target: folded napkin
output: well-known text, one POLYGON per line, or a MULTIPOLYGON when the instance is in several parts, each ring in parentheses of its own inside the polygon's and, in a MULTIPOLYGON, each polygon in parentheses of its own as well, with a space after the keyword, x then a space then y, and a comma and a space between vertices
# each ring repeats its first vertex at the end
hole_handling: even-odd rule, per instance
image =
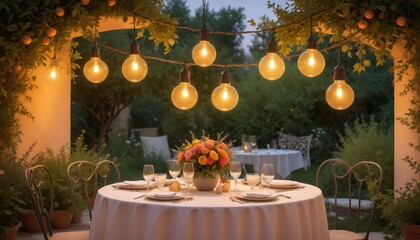
POLYGON ((162 198, 169 198, 173 197, 178 193, 176 192, 157 192, 153 193, 154 198, 155 197, 162 198))
POLYGON ((270 183, 270 187, 297 187, 299 184, 299 182, 287 180, 274 180, 270 183))
POLYGON ((269 197, 274 193, 268 192, 248 192, 243 195, 247 197, 258 198, 265 198, 269 197))
MULTIPOLYGON (((136 181, 126 181, 122 182, 124 183, 131 186, 147 186, 147 181, 143 180, 140 180, 136 181)), ((154 183, 149 184, 151 185, 154 183)))

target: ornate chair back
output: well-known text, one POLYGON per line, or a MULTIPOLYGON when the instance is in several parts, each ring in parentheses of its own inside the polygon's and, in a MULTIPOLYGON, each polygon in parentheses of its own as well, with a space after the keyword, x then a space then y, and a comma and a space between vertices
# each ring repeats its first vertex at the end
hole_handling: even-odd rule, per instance
POLYGON ((322 189, 328 212, 329 220, 333 230, 330 230, 330 239, 348 239, 347 236, 358 239, 368 239, 373 220, 375 216, 376 202, 373 196, 379 192, 382 184, 382 168, 377 163, 369 161, 363 161, 352 165, 341 159, 328 159, 319 166, 316 176, 316 185, 322 189), (364 236, 356 233, 365 232, 364 236))
POLYGON ((312 139, 312 135, 306 136, 295 136, 278 132, 279 136, 278 143, 279 141, 279 147, 281 148, 285 148, 295 150, 297 150, 301 152, 303 160, 305 164, 305 171, 311 165, 310 158, 310 151, 312 139))
POLYGON ((41 227, 43 234, 45 240, 46 240, 53 235, 52 230, 50 213, 51 215, 53 208, 53 184, 50 172, 45 165, 36 165, 36 166, 25 169, 25 176, 26 184, 28 188, 34 209, 38 222, 41 227))
POLYGON ((67 169, 67 176, 69 183, 70 188, 72 193, 73 201, 75 201, 76 195, 76 191, 83 195, 84 200, 89 211, 90 220, 92 220, 92 214, 94 199, 99 188, 107 184, 108 181, 111 174, 114 174, 117 181, 120 181, 120 173, 117 165, 113 161, 107 160, 103 160, 95 164, 95 163, 85 160, 80 160, 70 164, 67 169))

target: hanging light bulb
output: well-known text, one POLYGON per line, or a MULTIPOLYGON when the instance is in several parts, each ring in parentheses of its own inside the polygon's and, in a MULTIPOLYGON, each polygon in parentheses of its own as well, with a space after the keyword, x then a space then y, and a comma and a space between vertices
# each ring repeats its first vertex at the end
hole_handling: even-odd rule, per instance
POLYGON ((95 44, 93 48, 92 47, 91 58, 84 66, 83 71, 85 76, 90 82, 95 83, 99 83, 103 82, 106 78, 108 74, 108 67, 106 63, 100 59, 100 51, 98 47, 96 41, 95 44))
POLYGON ((334 69, 334 84, 330 85, 326 92, 326 100, 329 106, 337 110, 342 110, 346 109, 351 106, 354 100, 354 93, 352 88, 345 81, 345 71, 343 66, 339 63, 334 69))
POLYGON ((304 75, 308 77, 313 77, 317 76, 324 70, 325 66, 325 60, 322 54, 317 50, 317 46, 315 37, 313 36, 312 29, 312 17, 311 19, 311 32, 310 36, 307 41, 307 50, 305 51, 299 56, 298 61, 298 68, 300 72, 304 75))
POLYGON ((195 88, 195 87, 190 84, 190 73, 186 65, 185 65, 180 75, 180 84, 175 87, 172 92, 171 97, 172 102, 174 106, 182 110, 187 110, 195 106, 196 103, 198 98, 198 94, 196 89, 195 88))
POLYGON ((273 36, 270 42, 267 51, 267 55, 262 58, 259 62, 258 68, 260 73, 265 79, 270 80, 276 80, 278 79, 284 74, 285 70, 285 64, 283 60, 277 53, 277 43, 273 36))
POLYGON ((136 83, 142 81, 146 76, 148 72, 148 66, 145 60, 140 56, 140 52, 138 43, 134 40, 130 46, 130 53, 129 57, 125 60, 122 66, 122 72, 124 76, 128 81, 136 83))
POLYGON ((198 44, 193 48, 192 55, 193 61, 198 65, 202 67, 206 67, 211 65, 215 60, 217 55, 216 50, 213 45, 209 42, 211 40, 208 36, 208 32, 206 28, 205 15, 205 1, 203 0, 203 27, 200 33, 200 39, 198 44))
POLYGON ((238 93, 235 88, 231 86, 231 82, 229 74, 226 68, 222 73, 221 76, 221 82, 220 86, 216 87, 212 93, 211 98, 211 100, 213 104, 218 110, 223 111, 229 111, 235 108, 239 101, 239 97, 238 93))
POLYGON ((62 78, 62 74, 60 69, 58 65, 58 61, 56 58, 55 52, 53 58, 50 59, 50 65, 45 69, 44 74, 44 79, 46 83, 52 86, 57 84, 62 78))

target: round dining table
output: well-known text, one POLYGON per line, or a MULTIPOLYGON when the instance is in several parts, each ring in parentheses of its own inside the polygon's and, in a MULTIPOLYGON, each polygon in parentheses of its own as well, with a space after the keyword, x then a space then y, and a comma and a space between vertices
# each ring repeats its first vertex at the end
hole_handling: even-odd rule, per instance
MULTIPOLYGON (((142 191, 132 191, 115 188, 111 184, 98 190, 94 206, 89 238, 91 240, 114 240, 118 239, 131 240, 143 239, 148 240, 160 239, 165 240, 252 240, 262 239, 267 240, 329 240, 327 219, 323 197, 320 189, 311 185, 300 183, 299 188, 286 190, 279 193, 273 190, 273 194, 284 194, 270 201, 248 201, 244 203, 233 201, 239 199, 233 197, 250 190, 249 186, 244 184, 237 184, 237 192, 233 191, 233 183, 231 183, 231 191, 219 194, 213 191, 191 191, 192 199, 177 201, 158 201, 147 198, 147 194, 142 191)), ((180 194, 186 194, 186 187, 182 187, 180 194)), ((263 192, 269 190, 257 188, 255 192, 263 192)), ((151 190, 150 194, 157 190, 151 190)))
POLYGON ((302 153, 296 150, 278 149, 260 149, 250 152, 238 151, 234 151, 234 160, 242 162, 244 164, 252 164, 255 172, 260 172, 262 164, 266 163, 270 163, 274 165, 277 177, 283 179, 284 179, 290 175, 292 171, 305 167, 305 164, 303 160, 302 153))

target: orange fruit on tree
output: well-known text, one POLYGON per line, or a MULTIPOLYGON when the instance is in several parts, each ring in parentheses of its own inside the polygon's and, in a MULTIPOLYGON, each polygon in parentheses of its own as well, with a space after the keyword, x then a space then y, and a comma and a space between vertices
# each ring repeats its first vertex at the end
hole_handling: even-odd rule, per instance
POLYGON ((48 37, 43 37, 41 41, 42 45, 46 45, 45 46, 49 45, 50 41, 50 38, 48 37))
POLYGON ((59 7, 57 7, 55 11, 56 15, 60 17, 64 16, 65 12, 63 8, 59 7))
POLYGON ((57 31, 55 28, 51 27, 47 29, 46 32, 47 36, 50 37, 54 37, 56 35, 57 31))
POLYGON ((32 41, 32 38, 28 35, 24 35, 21 40, 22 40, 22 41, 25 45, 29 45, 32 41))
POLYGON ((21 71, 22 70, 22 66, 18 64, 15 68, 16 71, 21 71))
POLYGON ((399 16, 396 20, 396 24, 401 27, 404 27, 406 24, 406 18, 402 16, 399 16))
POLYGON ((90 2, 90 0, 81 0, 82 4, 84 5, 88 5, 90 2))
POLYGON ((361 29, 365 29, 369 26, 368 25, 367 21, 363 20, 360 20, 358 23, 358 27, 361 29))
POLYGON ((108 0, 107 2, 108 6, 114 6, 116 4, 116 0, 108 0))
POLYGON ((374 15, 374 12, 371 10, 366 10, 364 14, 364 16, 365 18, 371 20, 369 19, 373 19, 374 15))

